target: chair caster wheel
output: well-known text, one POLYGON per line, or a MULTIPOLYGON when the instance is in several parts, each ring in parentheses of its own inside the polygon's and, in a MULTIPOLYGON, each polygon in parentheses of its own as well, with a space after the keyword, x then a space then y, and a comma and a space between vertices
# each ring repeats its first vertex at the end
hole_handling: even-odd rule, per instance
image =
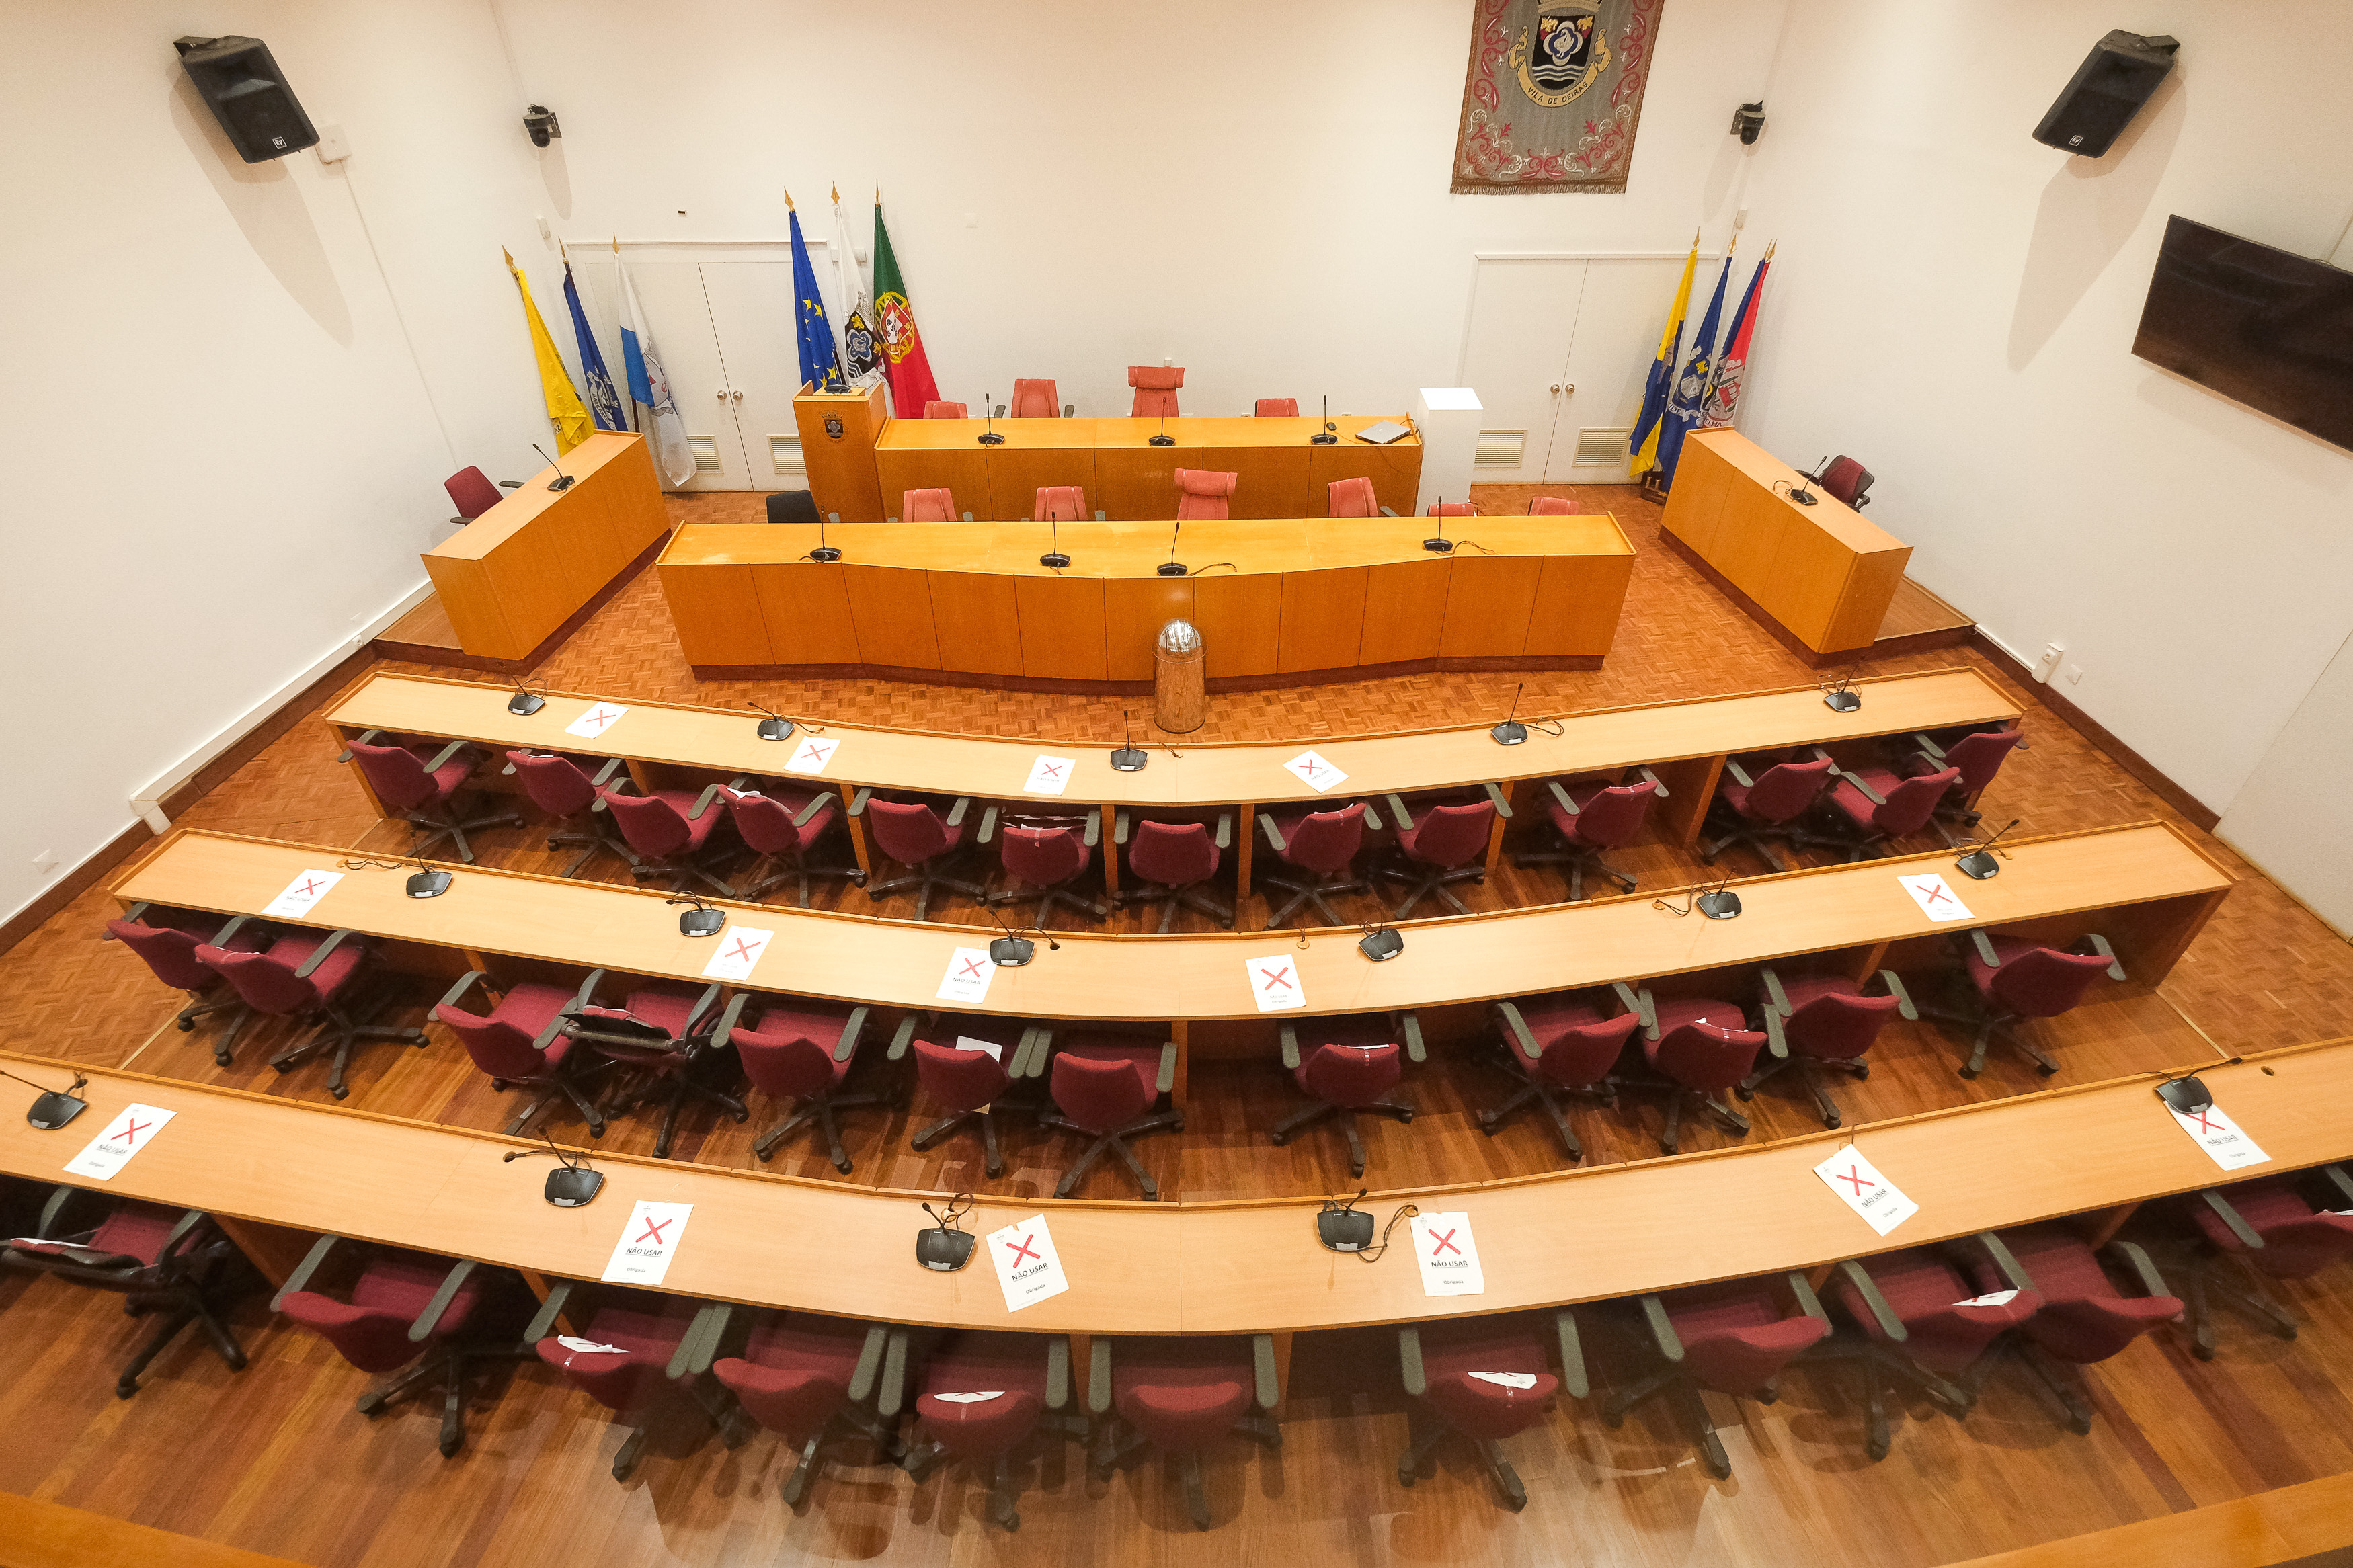
POLYGON ((214 1058, 217 1066, 226 1067, 232 1065, 233 1058, 229 1055, 216 1054, 214 1058))
POLYGON ((126 1380, 119 1381, 115 1391, 117 1398, 127 1400, 138 1393, 138 1385, 135 1381, 126 1380))
POLYGON ((1858 1064, 1857 1069, 1854 1075, 1858 1080, 1867 1080, 1870 1076, 1870 1068, 1868 1064, 1858 1064))
POLYGON ((2054 1076, 2059 1068, 2054 1065, 2048 1065, 2037 1064, 2036 1068, 2039 1075, 2045 1077, 2054 1076))
POLYGON ((341 1086, 333 1088, 331 1092, 335 1100, 342 1100, 348 1097, 348 1088, 341 1086))
POLYGON ((1964 1067, 1959 1069, 1959 1075, 1966 1079, 1975 1079, 1978 1075, 1978 1069, 1964 1067))
POLYGON ((502 1079, 493 1078, 491 1081, 491 1087, 494 1091, 502 1092, 510 1087, 508 1081, 502 1079))
POLYGON ((1498 1123, 1496 1118, 1482 1112, 1479 1117, 1479 1127, 1482 1133, 1492 1138, 1498 1123))
POLYGON ((1280 1147, 1285 1146, 1288 1142, 1288 1135, 1278 1133, 1271 1135, 1271 1142, 1273 1146, 1280 1147))
POLYGON ((1751 1101, 1755 1097, 1755 1089, 1746 1085, 1736 1086, 1736 1093, 1742 1101, 1751 1101))
POLYGON ((273 1062, 270 1065, 277 1073, 283 1075, 291 1071, 291 1064, 273 1062))
POLYGON ((1841 1126, 1841 1118, 1835 1113, 1824 1119, 1824 1124, 1827 1129, 1836 1130, 1841 1126))
POLYGON ((443 1439, 438 1445, 438 1450, 445 1458, 455 1458, 462 1446, 462 1439, 453 1437, 443 1439))
POLYGON ((361 1396, 354 1406, 358 1413, 372 1418, 380 1415, 386 1406, 381 1394, 370 1394, 361 1396))
POLYGON ((193 1033, 195 1026, 194 1020, 179 1020, 177 1026, 180 1031, 184 1033, 193 1033))
POLYGON ((2194 1356, 2201 1361, 2210 1362, 2214 1360, 2217 1352, 2214 1347, 2207 1345, 2193 1345, 2192 1352, 2194 1356))
POLYGON ((1398 1119, 1402 1124, 1409 1124, 1413 1121, 1414 1112, 1409 1110, 1403 1112, 1398 1119))

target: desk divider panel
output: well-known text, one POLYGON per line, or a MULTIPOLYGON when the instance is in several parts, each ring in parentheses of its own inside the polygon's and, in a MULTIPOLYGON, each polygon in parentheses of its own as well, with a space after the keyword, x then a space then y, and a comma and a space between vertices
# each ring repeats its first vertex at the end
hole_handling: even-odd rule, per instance
POLYGON ((860 664, 914 669, 939 669, 940 647, 935 630, 927 573, 920 569, 870 565, 845 561, 833 567, 846 579, 847 596, 857 632, 860 664))
POLYGON ((759 598, 775 664, 840 666, 860 663, 857 628, 849 601, 847 574, 828 567, 778 563, 753 567, 754 587, 759 598))

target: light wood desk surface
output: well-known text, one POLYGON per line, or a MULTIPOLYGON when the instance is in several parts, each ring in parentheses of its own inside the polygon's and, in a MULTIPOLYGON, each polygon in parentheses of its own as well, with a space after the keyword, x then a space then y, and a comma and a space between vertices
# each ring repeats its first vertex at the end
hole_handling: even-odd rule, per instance
MULTIPOLYGON (((1033 419, 892 419, 875 442, 877 451, 987 450, 976 439, 989 429, 1007 437, 1001 448, 1149 447, 1152 436, 1166 433, 1178 448, 1239 447, 1318 449, 1311 442, 1324 422, 1314 416, 1262 418, 1245 416, 1181 416, 1166 419, 1121 417, 1033 419)), ((1420 441, 1407 415, 1335 416, 1332 421, 1342 439, 1331 450, 1376 450, 1419 447, 1420 441), (1357 432, 1386 421, 1408 426, 1408 433, 1386 447, 1354 439, 1357 432)))

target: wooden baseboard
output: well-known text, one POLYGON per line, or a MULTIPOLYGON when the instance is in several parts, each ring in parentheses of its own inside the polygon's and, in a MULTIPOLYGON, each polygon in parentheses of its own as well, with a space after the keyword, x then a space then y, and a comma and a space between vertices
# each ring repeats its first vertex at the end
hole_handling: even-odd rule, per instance
MULTIPOLYGON (((1152 680, 1098 680, 1018 676, 859 664, 827 665, 691 665, 695 679, 705 680, 828 679, 878 679, 970 688, 1089 695, 1149 695, 1155 689, 1152 680)), ((1591 670, 1605 668, 1603 655, 1439 658, 1327 669, 1208 679, 1204 685, 1208 692, 1275 689, 1445 671, 1450 672, 1591 670)))
POLYGON ((125 860, 159 837, 142 821, 135 821, 94 855, 66 874, 12 917, 0 923, 0 953, 5 953, 90 888, 97 885, 125 860))
POLYGON ((2211 833, 2220 822, 2220 813, 2204 805, 2050 686, 2034 681, 2031 668, 1979 630, 1973 631, 1969 642, 1993 663, 2021 685, 2044 707, 2077 731, 2137 780, 2147 785, 2200 828, 2211 833))

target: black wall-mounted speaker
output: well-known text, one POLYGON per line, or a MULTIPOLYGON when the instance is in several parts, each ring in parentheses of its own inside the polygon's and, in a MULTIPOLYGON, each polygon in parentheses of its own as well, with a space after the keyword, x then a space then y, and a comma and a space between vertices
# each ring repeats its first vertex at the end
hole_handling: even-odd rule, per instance
POLYGON ((236 36, 208 38, 185 36, 174 43, 192 79, 245 163, 265 163, 316 143, 320 138, 265 44, 255 38, 236 36))
POLYGON ((2147 37, 2112 29, 2094 47, 2033 132, 2036 141, 2072 153, 2094 158, 2104 155, 2171 69, 2179 43, 2169 36, 2147 37))

